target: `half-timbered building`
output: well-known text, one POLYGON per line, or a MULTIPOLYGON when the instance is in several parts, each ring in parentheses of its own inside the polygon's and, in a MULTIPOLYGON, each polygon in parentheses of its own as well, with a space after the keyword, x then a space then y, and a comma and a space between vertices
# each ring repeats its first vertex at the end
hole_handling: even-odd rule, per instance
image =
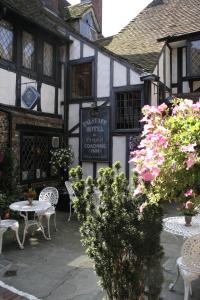
POLYGON ((197 0, 154 0, 131 22, 116 36, 95 40, 101 36, 102 14, 102 1, 82 1, 79 5, 71 6, 65 0, 34 0, 30 2, 25 0, 0 0, 0 149, 11 148, 13 153, 17 180, 22 185, 29 183, 46 184, 56 180, 51 176, 50 161, 50 150, 68 143, 74 151, 74 165, 81 164, 85 175, 97 176, 98 169, 103 166, 108 166, 117 160, 121 161, 123 169, 129 177, 130 172, 128 163, 130 151, 136 147, 141 129, 141 107, 145 104, 157 105, 163 101, 167 101, 171 95, 199 99, 200 79, 200 32, 198 17, 200 10, 197 0))

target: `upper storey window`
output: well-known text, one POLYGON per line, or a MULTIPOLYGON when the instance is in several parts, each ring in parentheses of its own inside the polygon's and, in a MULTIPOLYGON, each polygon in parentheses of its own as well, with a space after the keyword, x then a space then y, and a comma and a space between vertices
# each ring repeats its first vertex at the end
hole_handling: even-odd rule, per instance
POLYGON ((130 129, 137 128, 137 129, 141 127, 140 123, 141 115, 141 102, 142 104, 141 97, 141 91, 131 91, 127 92, 120 92, 116 93, 115 97, 116 101, 116 129, 130 129))
POLYGON ((192 41, 190 45, 190 61, 191 65, 190 74, 192 76, 200 76, 200 40, 195 40, 197 41, 192 41))
POLYGON ((34 69, 34 64, 35 52, 35 48, 34 39, 32 35, 24 31, 23 34, 22 38, 23 56, 23 66, 28 69, 34 69))
POLYGON ((6 22, 8 21, 0 20, 0 58, 10 61, 12 61, 13 57, 13 27, 10 23, 6 22))
POLYGON ((43 74, 47 76, 52 77, 53 75, 53 46, 46 42, 44 42, 43 57, 43 74))
POLYGON ((76 64, 72 66, 72 77, 71 90, 71 94, 72 98, 78 98, 91 97, 92 95, 92 62, 88 63, 76 64))

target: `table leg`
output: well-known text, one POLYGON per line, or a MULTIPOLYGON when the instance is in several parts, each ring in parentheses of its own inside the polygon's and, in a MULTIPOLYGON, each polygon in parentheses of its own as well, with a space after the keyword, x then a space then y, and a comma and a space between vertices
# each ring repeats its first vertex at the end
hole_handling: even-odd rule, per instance
POLYGON ((24 218, 24 224, 25 222, 23 234, 23 239, 21 244, 23 245, 21 246, 24 246, 24 242, 25 242, 26 235, 28 232, 28 213, 27 212, 25 213, 20 212, 20 216, 24 218))

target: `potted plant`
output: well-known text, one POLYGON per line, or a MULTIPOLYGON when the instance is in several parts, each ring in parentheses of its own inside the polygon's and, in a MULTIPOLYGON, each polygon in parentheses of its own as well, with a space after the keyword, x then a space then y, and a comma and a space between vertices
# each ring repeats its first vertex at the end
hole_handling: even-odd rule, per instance
POLYGON ((25 197, 27 198, 29 205, 32 205, 33 200, 35 199, 37 195, 36 191, 32 188, 29 188, 24 194, 25 197))
MULTIPOLYGON (((179 209, 178 210, 181 215, 185 216, 185 226, 191 226, 192 217, 199 213, 196 207, 195 206, 194 202, 193 202, 190 200, 189 200, 184 203, 183 204, 181 208, 179 209)), ((184 194, 187 198, 189 197, 193 197, 194 194, 192 189, 190 189, 184 194)))

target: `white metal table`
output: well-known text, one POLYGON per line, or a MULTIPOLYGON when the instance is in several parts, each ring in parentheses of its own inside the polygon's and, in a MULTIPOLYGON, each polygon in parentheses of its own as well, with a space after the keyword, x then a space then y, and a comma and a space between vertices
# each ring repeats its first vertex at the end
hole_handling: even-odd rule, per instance
MULTIPOLYGON (((181 216, 171 217, 163 219, 163 230, 174 235, 175 237, 177 236, 181 236, 185 239, 195 235, 200 234, 200 218, 199 214, 191 218, 192 219, 191 226, 185 226, 185 220, 184 216, 181 216)), ((175 285, 177 282, 179 275, 179 268, 178 271, 177 276, 173 283, 172 282, 169 286, 169 290, 173 290, 175 285)))
POLYGON ((192 218, 191 226, 185 226, 185 221, 184 216, 181 216, 171 217, 163 219, 163 228, 165 231, 175 235, 181 236, 185 238, 187 238, 189 237, 200 233, 200 217, 197 215, 192 218))
POLYGON ((44 228, 41 222, 41 217, 37 217, 37 219, 31 220, 29 220, 29 213, 32 212, 36 213, 39 212, 48 210, 51 206, 51 205, 52 204, 47 201, 42 201, 34 200, 32 204, 33 205, 29 205, 28 201, 21 201, 12 203, 9 207, 11 210, 19 212, 20 216, 22 216, 24 219, 25 224, 24 228, 22 245, 24 245, 25 239, 28 232, 28 228, 31 226, 35 225, 40 229, 41 229, 43 235, 45 239, 49 240, 50 238, 47 237, 45 233, 44 228))

